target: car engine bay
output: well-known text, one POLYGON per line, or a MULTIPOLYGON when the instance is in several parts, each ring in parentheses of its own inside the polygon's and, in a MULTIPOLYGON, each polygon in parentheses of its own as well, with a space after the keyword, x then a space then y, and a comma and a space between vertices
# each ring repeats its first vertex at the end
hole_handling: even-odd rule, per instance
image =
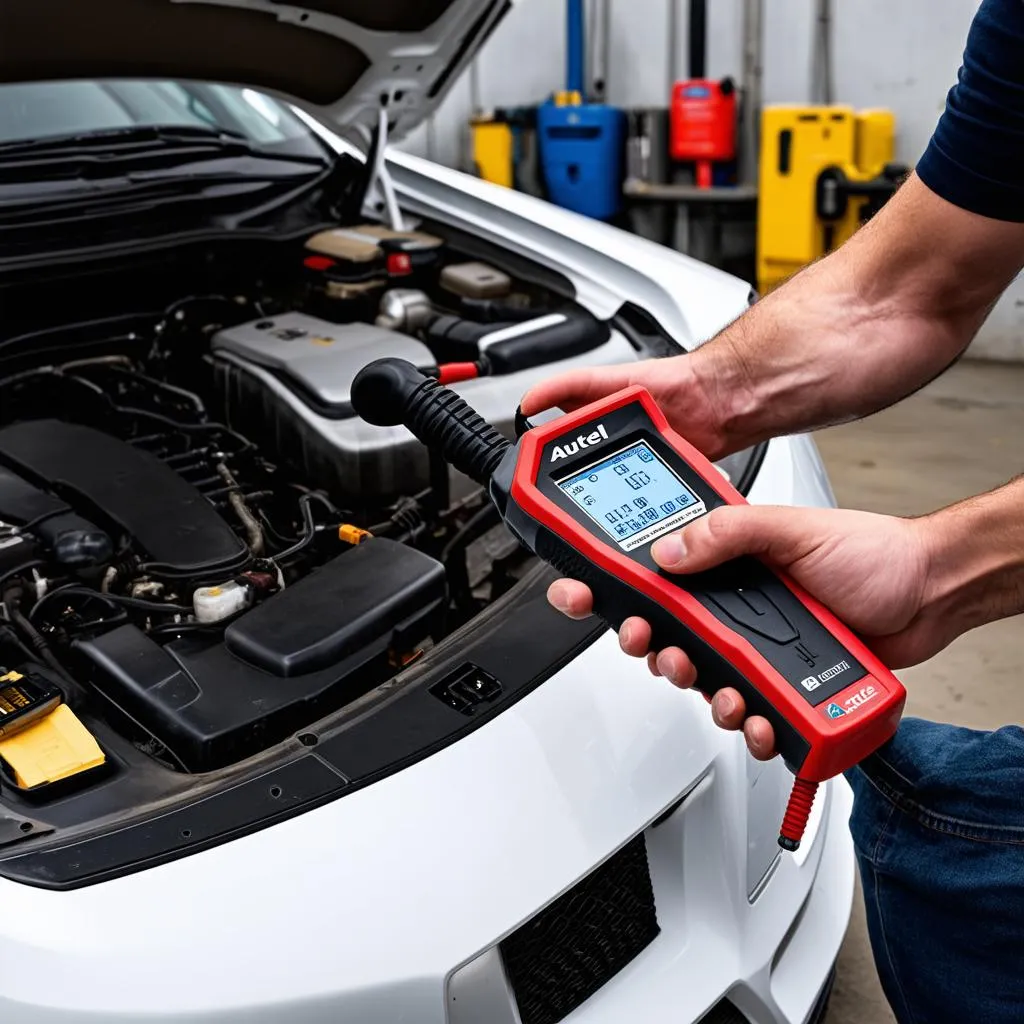
POLYGON ((100 743, 102 763, 32 786, 0 759, 0 779, 8 799, 46 804, 138 766, 186 776, 216 772, 260 754, 381 686, 511 590, 531 563, 501 525, 483 491, 436 460, 403 428, 375 428, 354 416, 347 390, 362 365, 383 355, 405 358, 458 389, 473 406, 511 438, 519 398, 536 379, 572 366, 613 363, 676 350, 648 324, 625 331, 578 306, 568 281, 518 257, 465 249, 465 239, 445 240, 437 226, 399 233, 368 223, 272 243, 190 246, 88 268, 58 266, 0 291, 6 310, 0 347, 0 666, 7 674, 55 687, 100 743))

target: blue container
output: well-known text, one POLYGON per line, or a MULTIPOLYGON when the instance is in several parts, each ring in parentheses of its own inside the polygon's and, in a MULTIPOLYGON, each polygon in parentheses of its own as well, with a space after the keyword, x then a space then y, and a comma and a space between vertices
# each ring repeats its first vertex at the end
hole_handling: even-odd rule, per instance
POLYGON ((537 113, 537 133, 540 158, 549 199, 557 205, 600 220, 607 220, 620 211, 622 200, 621 192, 625 130, 625 115, 620 109, 600 104, 558 105, 550 100, 540 106, 537 113))

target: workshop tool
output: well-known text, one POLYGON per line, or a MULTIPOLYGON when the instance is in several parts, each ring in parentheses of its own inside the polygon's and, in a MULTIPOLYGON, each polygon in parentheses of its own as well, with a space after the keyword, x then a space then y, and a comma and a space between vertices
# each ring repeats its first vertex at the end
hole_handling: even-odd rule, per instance
POLYGON ((583 91, 585 57, 584 50, 584 0, 567 0, 567 79, 565 91, 555 94, 537 109, 537 133, 540 158, 547 197, 558 205, 600 220, 609 220, 621 209, 625 134, 625 116, 622 110, 605 104, 588 102, 583 91))
POLYGON ((515 445, 486 422, 460 397, 403 360, 383 359, 370 363, 354 378, 353 407, 368 423, 404 426, 454 467, 487 488, 509 531, 529 550, 563 574, 584 581, 593 591, 595 613, 613 629, 633 615, 651 623, 654 648, 680 646, 697 666, 697 686, 709 699, 722 686, 738 688, 751 715, 764 715, 774 728, 777 749, 796 778, 778 840, 784 850, 797 850, 806 827, 818 784, 852 767, 895 734, 906 698, 903 686, 849 629, 793 582, 754 558, 743 557, 697 575, 665 574, 651 558, 651 542, 718 507, 746 502, 713 465, 669 427, 664 415, 645 388, 635 386, 537 427, 520 420, 523 432, 515 445))
POLYGON ((757 238, 758 290, 764 295, 806 265, 840 246, 893 195, 909 168, 893 162, 895 127, 894 114, 884 110, 855 111, 847 106, 769 106, 763 111, 757 238))
POLYGON ((716 81, 705 77, 706 53, 706 0, 691 0, 689 33, 690 77, 673 85, 670 107, 670 155, 675 162, 695 163, 695 184, 701 188, 710 188, 714 183, 714 163, 732 163, 736 159, 737 99, 735 86, 731 77, 716 81))

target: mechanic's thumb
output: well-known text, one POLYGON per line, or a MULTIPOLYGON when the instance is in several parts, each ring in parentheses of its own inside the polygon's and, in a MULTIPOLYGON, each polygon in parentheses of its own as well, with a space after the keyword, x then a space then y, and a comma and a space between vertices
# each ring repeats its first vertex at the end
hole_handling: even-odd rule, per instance
POLYGON ((792 508, 741 505, 721 507, 700 518, 679 532, 656 541, 651 550, 655 562, 665 570, 686 573, 702 571, 743 555, 760 555, 783 565, 795 559, 806 545, 808 530, 798 511, 792 508))

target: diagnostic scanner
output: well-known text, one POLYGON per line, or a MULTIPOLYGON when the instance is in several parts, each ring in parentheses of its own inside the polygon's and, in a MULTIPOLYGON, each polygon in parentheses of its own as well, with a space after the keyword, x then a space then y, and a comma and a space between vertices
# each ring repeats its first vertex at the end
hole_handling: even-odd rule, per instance
POLYGON ((901 683, 844 624, 790 579, 753 557, 742 557, 698 574, 668 574, 651 557, 652 542, 721 506, 746 503, 721 472, 671 428, 659 407, 644 387, 632 386, 572 413, 526 430, 515 445, 480 418, 462 398, 401 359, 381 359, 365 367, 353 382, 352 399, 356 412, 371 424, 403 425, 460 471, 485 486, 512 534, 527 548, 564 575, 586 582, 593 593, 595 614, 615 630, 632 615, 651 623, 653 649, 680 646, 697 668, 696 686, 708 699, 722 687, 734 687, 744 697, 748 714, 764 716, 774 728, 777 750, 796 778, 778 840, 783 849, 796 851, 806 827, 818 784, 851 768, 894 736, 907 695, 901 683))

